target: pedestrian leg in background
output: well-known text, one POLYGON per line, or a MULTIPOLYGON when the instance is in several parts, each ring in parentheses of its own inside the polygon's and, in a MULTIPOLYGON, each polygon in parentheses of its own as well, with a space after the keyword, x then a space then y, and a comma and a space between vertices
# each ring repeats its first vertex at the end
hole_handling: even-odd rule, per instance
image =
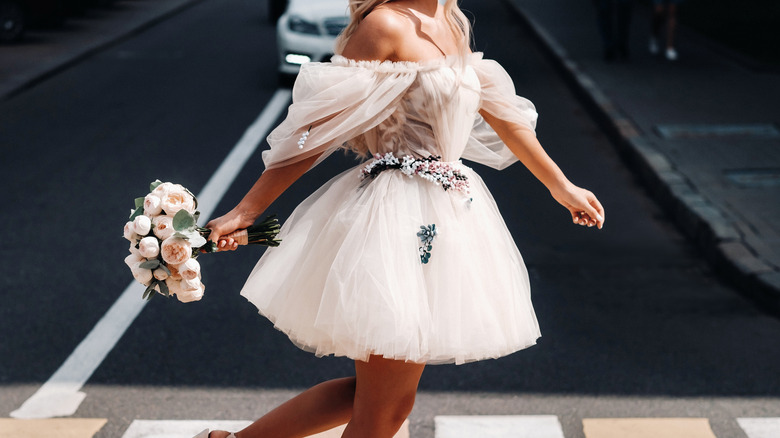
POLYGON ((652 33, 649 45, 649 49, 652 54, 658 54, 660 51, 660 45, 662 41, 665 43, 665 57, 672 62, 678 58, 678 54, 675 47, 675 39, 677 23, 677 6, 680 0, 654 0, 654 6, 652 22, 652 33), (665 21, 666 25, 666 33, 665 38, 662 38, 662 30, 665 21))

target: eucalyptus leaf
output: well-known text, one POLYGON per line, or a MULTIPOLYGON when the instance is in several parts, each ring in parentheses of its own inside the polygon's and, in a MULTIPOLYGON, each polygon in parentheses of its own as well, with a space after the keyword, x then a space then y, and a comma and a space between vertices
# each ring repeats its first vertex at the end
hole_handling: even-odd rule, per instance
POLYGON ((162 269, 169 277, 171 274, 171 272, 169 268, 164 264, 160 264, 159 269, 162 269))
POLYGON ((144 262, 140 263, 139 268, 151 270, 157 269, 160 265, 160 261, 158 259, 154 259, 152 260, 148 260, 144 262))
POLYGON ((196 224, 195 218, 187 210, 181 210, 177 212, 173 219, 173 226, 175 230, 180 232, 194 228, 196 224))
POLYGON ((167 285, 164 281, 161 281, 158 283, 160 287, 160 291, 164 296, 169 297, 170 297, 170 293, 169 289, 167 285))
POLYGON ((154 191, 157 187, 161 185, 163 183, 158 179, 156 180, 150 184, 150 192, 154 191))
POLYGON ((145 197, 137 197, 139 198, 135 198, 134 203, 136 208, 139 208, 143 206, 144 205, 145 197))
POLYGON ((199 248, 207 244, 207 240, 202 236, 199 233, 195 232, 188 240, 193 248, 199 248))
POLYGON ((131 221, 135 219, 136 217, 140 216, 144 213, 144 209, 142 204, 140 207, 136 208, 130 216, 129 219, 131 221))

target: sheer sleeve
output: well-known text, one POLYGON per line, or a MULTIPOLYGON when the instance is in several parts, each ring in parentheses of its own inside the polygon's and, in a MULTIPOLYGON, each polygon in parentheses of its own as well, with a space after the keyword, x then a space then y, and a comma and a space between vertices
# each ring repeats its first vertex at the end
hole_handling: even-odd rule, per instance
MULTIPOLYGON (((535 133, 537 113, 532 102, 527 99, 516 95, 514 84, 510 76, 496 61, 483 59, 479 59, 473 66, 481 84, 481 102, 480 109, 497 118, 511 122, 523 128, 535 133)), ((463 155, 464 159, 480 163, 501 170, 519 160, 507 147, 481 115, 477 114, 469 140, 463 155)))
POLYGON ((415 79, 416 73, 414 69, 369 62, 352 61, 336 55, 331 63, 312 63, 303 65, 293 88, 292 101, 286 118, 267 138, 270 149, 263 152, 262 156, 266 169, 288 165, 322 153, 315 166, 334 151, 342 147, 344 143, 377 126, 394 112, 405 92, 415 79), (309 133, 303 145, 299 147, 299 141, 307 129, 309 133))

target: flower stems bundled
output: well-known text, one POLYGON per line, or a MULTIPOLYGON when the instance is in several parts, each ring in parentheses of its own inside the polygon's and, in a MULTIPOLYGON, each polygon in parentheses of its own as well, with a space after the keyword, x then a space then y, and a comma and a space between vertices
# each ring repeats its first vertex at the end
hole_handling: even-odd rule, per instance
MULTIPOLYGON (((183 303, 202 299, 205 287, 201 281, 200 265, 196 259, 202 253, 217 252, 216 244, 207 240, 212 230, 196 226, 200 214, 197 210, 197 200, 191 192, 180 185, 157 180, 150 185, 150 193, 135 200, 135 206, 124 228, 124 237, 130 241, 130 255, 124 259, 135 279, 146 287, 143 298, 150 299, 157 293, 169 297, 172 293, 183 303)), ((256 244, 277 247, 281 241, 275 238, 281 228, 275 216, 271 216, 246 230, 241 230, 224 237, 245 236, 239 244, 256 244)))

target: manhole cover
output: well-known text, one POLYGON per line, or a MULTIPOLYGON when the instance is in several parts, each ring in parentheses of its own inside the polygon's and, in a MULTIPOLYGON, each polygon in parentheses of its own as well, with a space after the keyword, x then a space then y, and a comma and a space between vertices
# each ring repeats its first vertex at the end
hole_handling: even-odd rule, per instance
POLYGON ((698 138, 721 137, 733 136, 748 137, 780 138, 780 131, 774 124, 727 124, 705 125, 669 124, 671 125, 660 125, 656 126, 656 130, 662 137, 667 139, 688 138, 698 138))
POLYGON ((750 169, 728 170, 724 171, 727 178, 738 186, 749 188, 776 187, 780 186, 780 168, 768 168, 764 169, 750 169))

